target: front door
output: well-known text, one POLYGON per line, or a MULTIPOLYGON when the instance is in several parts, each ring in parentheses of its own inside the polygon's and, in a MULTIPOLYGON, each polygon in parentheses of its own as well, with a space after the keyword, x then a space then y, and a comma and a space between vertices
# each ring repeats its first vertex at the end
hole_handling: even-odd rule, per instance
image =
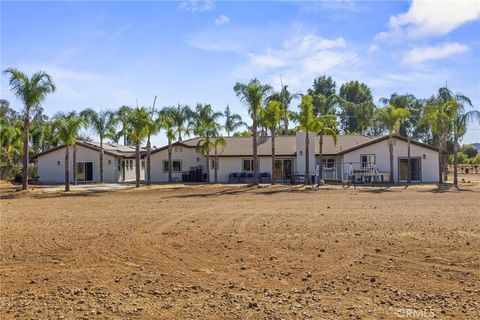
POLYGON ((76 173, 76 179, 78 182, 91 181, 93 180, 93 163, 91 162, 77 162, 75 167, 76 173))
POLYGON ((399 158, 398 168, 399 176, 399 181, 407 181, 408 179, 409 174, 412 181, 421 181, 421 159, 419 158, 410 158, 410 174, 408 171, 408 158, 399 158))

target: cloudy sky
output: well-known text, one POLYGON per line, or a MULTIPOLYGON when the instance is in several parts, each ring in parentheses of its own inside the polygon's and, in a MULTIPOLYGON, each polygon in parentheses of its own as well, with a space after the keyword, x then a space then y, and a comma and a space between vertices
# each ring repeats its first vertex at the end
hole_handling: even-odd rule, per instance
MULTIPOLYGON (((86 107, 110 109, 125 105, 151 105, 154 96, 158 95, 157 106, 181 104, 211 103, 215 109, 222 110, 228 103, 234 111, 247 118, 246 112, 231 88, 238 81, 245 82, 254 77, 278 87, 282 81, 296 91, 307 91, 316 75, 332 75, 338 86, 349 80, 359 80, 371 86, 376 101, 395 92, 412 94, 426 99, 447 82, 449 87, 470 97, 478 109, 480 104, 480 1, 441 1, 415 0, 410 1, 390 1, 252 2, 202 1, 180 2, 1 2, 1 68, 15 67, 30 73, 43 69, 52 75, 58 90, 43 104, 48 116, 62 110, 80 110, 86 107)), ((1 97, 10 100, 13 107, 19 108, 19 103, 9 92, 6 76, 1 76, 1 97)), ((480 127, 476 125, 471 128, 463 142, 480 142, 480 127)), ((156 145, 164 144, 164 138, 157 137, 156 145)))

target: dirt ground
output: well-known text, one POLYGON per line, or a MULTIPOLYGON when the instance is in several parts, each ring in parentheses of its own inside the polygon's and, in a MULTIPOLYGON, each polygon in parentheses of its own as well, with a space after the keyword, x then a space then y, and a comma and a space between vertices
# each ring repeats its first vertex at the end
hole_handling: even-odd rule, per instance
POLYGON ((14 192, 5 184, 1 184, 0 219, 0 319, 347 319, 480 319, 480 184, 473 182, 462 185, 461 192, 447 187, 439 189, 434 185, 386 188, 327 186, 318 191, 296 186, 265 186, 255 189, 242 186, 158 186, 102 192, 47 193, 40 188, 26 193, 14 192))

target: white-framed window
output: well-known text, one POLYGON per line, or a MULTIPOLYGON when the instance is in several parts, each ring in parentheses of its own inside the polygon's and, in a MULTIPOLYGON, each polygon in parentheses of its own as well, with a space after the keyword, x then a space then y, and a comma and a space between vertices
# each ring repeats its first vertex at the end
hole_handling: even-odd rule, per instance
POLYGON ((134 170, 134 161, 133 159, 129 159, 128 162, 129 171, 130 170, 134 170))
MULTIPOLYGON (((182 164, 181 160, 172 160, 172 172, 181 172, 182 170, 182 164)), ((168 160, 164 160, 163 163, 163 172, 168 172, 169 168, 169 164, 168 160)))
MULTIPOLYGON (((242 171, 245 172, 252 172, 253 170, 253 159, 242 159, 242 171)), ((257 158, 257 169, 259 169, 259 160, 261 160, 257 158)))
POLYGON ((364 154, 360 156, 360 161, 363 169, 364 168, 373 165, 376 163, 375 156, 375 154, 364 154))
POLYGON ((335 159, 333 158, 322 158, 322 164, 323 168, 334 168, 335 166, 335 159))

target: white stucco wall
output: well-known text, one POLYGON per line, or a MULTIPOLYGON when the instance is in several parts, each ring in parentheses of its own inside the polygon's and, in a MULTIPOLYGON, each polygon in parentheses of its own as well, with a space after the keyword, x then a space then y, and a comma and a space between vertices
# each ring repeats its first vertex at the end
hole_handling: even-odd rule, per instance
MULTIPOLYGON (((189 171, 191 167, 196 167, 201 166, 203 174, 205 172, 206 162, 205 158, 196 152, 196 148, 188 148, 181 146, 176 147, 178 148, 173 147, 172 156, 172 160, 180 160, 182 163, 181 171, 189 171)), ((168 182, 168 171, 164 172, 163 161, 168 161, 168 150, 166 149, 161 151, 153 153, 151 157, 151 178, 153 182, 168 182)), ((177 178, 179 182, 182 181, 182 172, 173 172, 172 174, 173 178, 177 178)))
MULTIPOLYGON (((296 169, 295 166, 293 170, 301 174, 305 174, 305 159, 306 155, 305 150, 306 143, 305 145, 306 132, 298 132, 296 135, 296 169)), ((316 134, 311 132, 309 134, 309 173, 311 174, 315 173, 316 166, 315 155, 315 145, 319 141, 315 139, 316 134)))
MULTIPOLYGON (((38 169, 39 181, 42 183, 63 183, 65 180, 64 172, 65 160, 65 147, 57 150, 47 153, 38 157, 37 161, 38 165, 38 169), (57 164, 59 160, 61 164, 57 164)), ((100 180, 99 165, 99 152, 81 146, 77 146, 76 162, 92 162, 93 168, 93 182, 97 182, 100 180)), ((104 178, 105 182, 117 182, 119 177, 119 172, 117 166, 117 159, 110 155, 104 153, 104 178)), ((73 162, 73 147, 69 147, 70 180, 73 182, 74 167, 73 162)))
MULTIPOLYGON (((345 163, 356 162, 361 162, 361 155, 370 154, 375 154, 376 165, 380 173, 381 172, 390 172, 390 165, 388 144, 388 140, 384 140, 379 142, 345 154, 344 153, 342 161, 345 163)), ((419 157, 421 160, 421 172, 422 182, 438 182, 438 152, 424 147, 413 144, 411 144, 411 157, 419 157)), ((398 158, 406 158, 408 154, 408 143, 402 140, 395 139, 394 152, 394 178, 395 182, 398 182, 398 158)))

